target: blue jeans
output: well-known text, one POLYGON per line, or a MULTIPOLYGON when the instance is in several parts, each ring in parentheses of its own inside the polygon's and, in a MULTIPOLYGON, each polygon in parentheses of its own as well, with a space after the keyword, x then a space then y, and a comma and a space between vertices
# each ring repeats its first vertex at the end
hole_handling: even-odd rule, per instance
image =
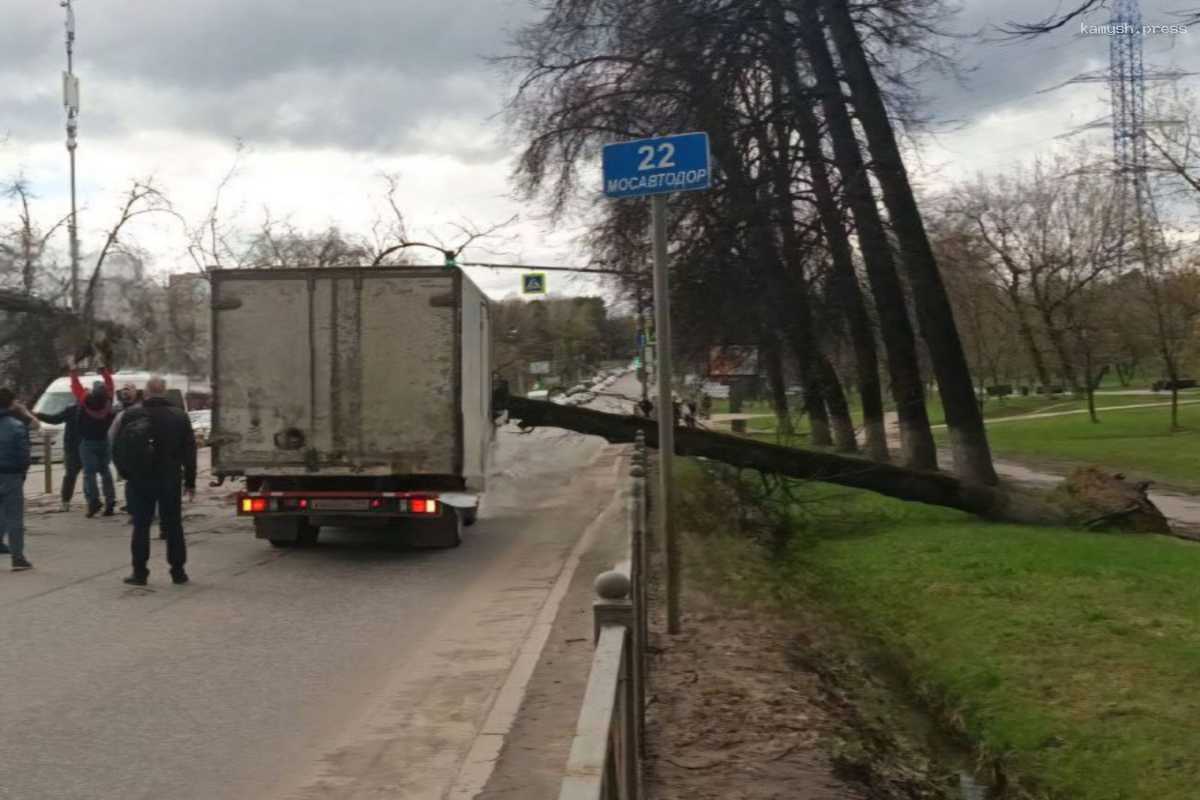
POLYGON ((97 473, 102 481, 105 504, 110 507, 115 504, 115 492, 112 474, 109 468, 110 458, 107 440, 84 440, 80 445, 80 455, 84 473, 84 494, 90 509, 98 509, 101 504, 97 486, 97 473))
POLYGON ((0 474, 0 544, 6 537, 13 559, 24 557, 24 524, 23 520, 24 504, 24 492, 25 474, 0 474))

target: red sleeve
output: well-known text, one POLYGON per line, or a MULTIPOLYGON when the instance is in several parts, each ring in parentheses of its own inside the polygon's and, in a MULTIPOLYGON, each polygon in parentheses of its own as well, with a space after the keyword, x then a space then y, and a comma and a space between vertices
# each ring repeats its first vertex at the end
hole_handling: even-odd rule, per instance
POLYGON ((100 373, 104 381, 106 393, 109 399, 114 398, 115 392, 115 386, 111 371, 108 367, 101 367, 100 373))
POLYGON ((82 403, 86 397, 87 393, 79 379, 78 370, 73 368, 70 371, 70 376, 71 382, 70 386, 72 394, 76 397, 77 402, 82 403))

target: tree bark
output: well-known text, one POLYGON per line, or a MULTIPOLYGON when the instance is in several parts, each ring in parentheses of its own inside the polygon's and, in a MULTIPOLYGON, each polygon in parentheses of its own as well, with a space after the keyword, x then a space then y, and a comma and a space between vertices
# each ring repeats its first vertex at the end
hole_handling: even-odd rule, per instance
POLYGON ((856 231, 881 327, 893 397, 896 403, 901 440, 901 461, 909 467, 920 469, 936 469, 937 456, 926 407, 914 335, 892 253, 843 96, 840 83, 814 8, 805 4, 800 12, 799 31, 815 76, 838 170, 842 178, 842 190, 854 218, 856 231))
MULTIPOLYGON (((815 374, 811 370, 811 366, 807 376, 801 380, 805 413, 809 419, 810 436, 809 441, 812 446, 819 447, 832 447, 834 443, 829 415, 824 401, 824 397, 815 374)), ((797 354, 797 358, 802 358, 802 354, 797 354)))
POLYGON ((854 453, 858 451, 856 435, 845 393, 840 380, 827 355, 821 354, 817 357, 818 376, 832 428, 834 446, 837 451, 847 453, 854 453))
MULTIPOLYGON (((841 212, 836 200, 822 148, 819 124, 812 110, 799 101, 795 103, 797 121, 818 214, 832 261, 831 284, 841 312, 847 322, 855 356, 856 372, 862 404, 866 452, 870 458, 881 461, 889 460, 879 367, 874 331, 855 271, 851 246, 843 224, 841 212)), ((799 92, 798 80, 793 92, 799 92)), ((796 71, 794 62, 789 69, 796 71)))
POLYGON ((793 433, 790 414, 789 404, 786 391, 783 362, 778 339, 772 332, 767 332, 762 339, 761 349, 764 355, 765 364, 773 398, 773 407, 777 420, 777 431, 784 436, 789 436, 793 433))
POLYGON ((1042 386, 1048 386, 1051 382, 1049 374, 1034 331, 1031 325, 1018 297, 1012 297, 1014 312, 1017 320, 1019 333, 1027 351, 1038 380, 1042 386))
POLYGON ((726 126, 712 125, 710 142, 718 161, 723 164, 733 208, 740 209, 750 246, 759 258, 762 268, 760 273, 769 289, 765 302, 770 318, 785 336, 795 355, 805 393, 805 408, 810 420, 810 442, 818 447, 834 445, 822 390, 817 360, 820 356, 813 326, 809 295, 803 277, 798 248, 794 242, 794 228, 784 224, 781 229, 784 240, 782 248, 770 232, 740 153, 726 126))
POLYGON ((1081 388, 1077 371, 1062 329, 1054 322, 1052 314, 1048 311, 1042 311, 1043 323, 1046 327, 1047 336, 1049 339, 1060 364, 1061 374, 1065 382, 1073 393, 1077 393, 1081 388))
POLYGON ((942 399, 957 472, 966 479, 989 485, 997 482, 982 416, 975 401, 971 375, 950 305, 898 147, 888 114, 845 0, 822 0, 822 7, 850 87, 855 109, 865 132, 892 226, 899 240, 914 297, 921 332, 929 348, 942 399))
MULTIPOLYGON (((847 323, 853 345, 864 419, 866 449, 871 458, 884 461, 889 459, 878 361, 874 333, 855 271, 851 247, 845 231, 823 151, 820 127, 797 67, 793 40, 789 37, 783 7, 775 0, 768 7, 774 32, 771 45, 774 95, 792 111, 791 120, 800 136, 803 158, 810 176, 817 214, 832 261, 831 286, 841 314, 847 323)), ((826 392, 826 403, 834 420, 838 450, 849 451, 846 430, 853 434, 853 424, 843 392, 831 396, 826 392), (846 413, 839 418, 839 411, 843 406, 846 413)), ((781 152, 790 145, 790 134, 783 123, 784 115, 776 114, 776 146, 781 152)), ((790 192, 791 169, 777 161, 774 179, 778 192, 781 185, 790 192)))

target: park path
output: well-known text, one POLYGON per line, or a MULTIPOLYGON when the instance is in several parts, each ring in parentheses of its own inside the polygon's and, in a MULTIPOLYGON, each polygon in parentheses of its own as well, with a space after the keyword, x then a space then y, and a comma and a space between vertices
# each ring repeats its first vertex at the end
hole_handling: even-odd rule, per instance
MULTIPOLYGON (((1087 408, 1062 411, 1038 412, 1027 414, 985 419, 987 425, 1016 421, 1040 419, 1082 414, 1088 413, 1087 408)), ((1114 406, 1096 407, 1097 412, 1119 411, 1152 408, 1165 408, 1170 406, 1170 402, 1159 402, 1155 403, 1140 403, 1114 406)), ((895 412, 885 412, 885 422, 890 432, 896 425, 895 412)), ((1179 406, 1200 404, 1200 399, 1179 401, 1179 406)), ((946 429, 946 424, 935 424, 930 427, 937 429, 946 429)))

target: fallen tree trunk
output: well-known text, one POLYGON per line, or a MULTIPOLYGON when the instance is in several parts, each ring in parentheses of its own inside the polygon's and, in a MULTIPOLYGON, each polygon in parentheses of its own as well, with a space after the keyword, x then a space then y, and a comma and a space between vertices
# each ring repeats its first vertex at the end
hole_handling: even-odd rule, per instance
MULTIPOLYGON (((915 470, 838 453, 793 448, 710 431, 678 427, 675 432, 676 454, 701 457, 738 467, 872 491, 889 497, 957 509, 991 519, 1029 524, 1063 525, 1074 524, 1068 511, 1046 501, 1038 492, 1011 486, 988 486, 966 483, 947 473, 915 470)), ((643 433, 648 446, 658 448, 658 424, 652 419, 620 415, 511 396, 499 400, 498 408, 507 408, 510 419, 518 420, 523 427, 556 427, 602 437, 610 442, 633 442, 638 431, 643 433)))
POLYGON ((9 290, 0 290, 0 311, 15 313, 28 313, 42 316, 55 317, 71 317, 75 316, 71 310, 56 305, 33 295, 9 290))

